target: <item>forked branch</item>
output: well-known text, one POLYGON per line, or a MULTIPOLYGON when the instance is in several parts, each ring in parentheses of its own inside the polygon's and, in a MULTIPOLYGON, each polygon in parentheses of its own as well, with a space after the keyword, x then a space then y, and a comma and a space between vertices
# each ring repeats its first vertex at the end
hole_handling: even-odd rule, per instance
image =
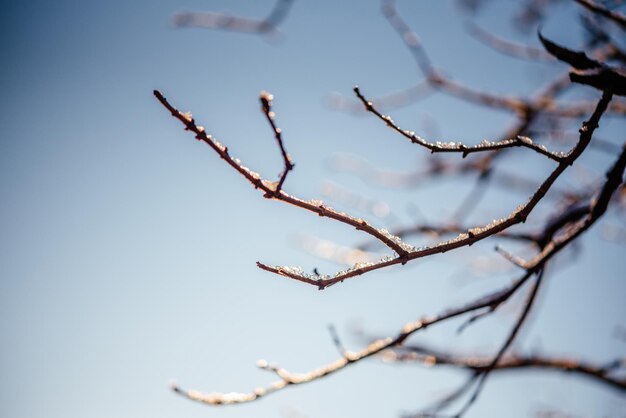
MULTIPOLYGON (((363 219, 353 217, 343 212, 336 211, 319 200, 304 200, 289 194, 281 188, 287 173, 294 167, 284 148, 280 129, 276 127, 267 94, 262 95, 261 101, 264 112, 273 129, 285 163, 285 169, 279 180, 275 182, 264 179, 258 174, 242 164, 240 160, 232 157, 229 152, 228 148, 206 133, 205 128, 196 124, 190 113, 183 113, 171 105, 161 92, 155 90, 154 95, 169 112, 184 125, 186 130, 193 132, 196 138, 210 146, 218 155, 252 184, 256 188, 264 192, 264 197, 281 201, 301 208, 323 217, 327 217, 349 225, 368 234, 377 239, 394 251, 402 261, 408 253, 408 246, 398 238, 391 235, 385 230, 381 230, 376 228, 363 219)), ((307 276, 300 274, 296 279, 322 288, 328 285, 318 280, 315 276, 307 276)))
MULTIPOLYGON (((431 255, 438 254, 469 245, 505 230, 514 225, 525 221, 534 208, 546 194, 559 176, 579 157, 588 145, 601 117, 613 97, 610 92, 605 92, 599 101, 591 118, 582 126, 578 143, 560 160, 556 168, 539 187, 527 202, 519 207, 505 218, 500 219, 481 227, 472 228, 452 239, 429 247, 415 248, 383 229, 377 229, 362 219, 353 217, 345 213, 336 211, 325 205, 320 201, 306 201, 293 196, 278 188, 282 183, 266 181, 228 154, 228 149, 208 135, 202 126, 197 126, 191 114, 183 114, 171 105, 160 92, 154 91, 155 96, 171 113, 185 125, 186 129, 195 133, 197 139, 207 143, 223 159, 256 187, 265 192, 265 197, 282 201, 352 226, 369 234, 379 240, 397 253, 397 257, 386 257, 378 262, 358 264, 347 270, 336 273, 335 276, 306 274, 298 268, 279 266, 272 266, 258 262, 257 265, 262 269, 312 285, 322 289, 356 276, 393 265, 404 264, 409 261, 431 255)), ((266 105, 261 99, 267 116, 276 132, 273 117, 269 117, 270 111, 269 100, 266 105)), ((276 138, 280 146, 282 142, 279 130, 276 138)), ((286 156, 285 161, 291 161, 286 156)))
MULTIPOLYGON (((461 414, 468 409, 471 404, 477 397, 490 371, 496 368, 500 360, 509 348, 527 316, 540 284, 542 273, 546 264, 555 254, 596 221, 604 212, 613 193, 621 183, 626 161, 626 148, 608 174, 606 182, 595 203, 590 209, 590 213, 578 230, 566 239, 546 244, 546 249, 537 256, 533 263, 525 268, 525 273, 510 286, 500 291, 488 295, 464 306, 447 310, 435 317, 426 317, 406 325, 396 336, 377 340, 358 352, 347 352, 336 361, 306 373, 295 373, 263 361, 259 362, 258 366, 277 375, 279 379, 268 386, 257 388, 250 392, 236 393, 214 393, 204 394, 198 391, 181 389, 178 385, 173 385, 174 391, 190 399, 212 405, 244 403, 253 401, 290 386, 311 382, 335 373, 353 364, 392 348, 399 347, 413 334, 435 324, 469 313, 492 312, 519 290, 530 278, 537 277, 530 296, 519 319, 513 327, 508 337, 486 368, 476 377, 480 379, 470 400, 461 410, 461 414)), ((604 92, 592 116, 581 128, 579 141, 544 182, 527 203, 505 219, 488 226, 472 234, 463 234, 455 240, 440 244, 432 249, 413 251, 407 254, 407 259, 413 259, 424 255, 426 251, 439 252, 447 246, 451 249, 497 233, 525 219, 560 174, 579 157, 589 143, 596 127, 612 96, 611 92, 604 92)), ((155 95, 167 109, 201 140, 209 144, 224 159, 257 187, 265 191, 267 197, 292 203, 293 198, 280 189, 275 196, 259 177, 251 175, 249 170, 229 156, 225 147, 219 145, 195 124, 191 115, 183 114, 171 106, 160 93, 155 91, 155 95)), ((277 273, 309 283, 304 276, 290 272, 286 272, 276 268, 277 273)), ((322 288, 341 280, 336 279, 319 279, 313 283, 322 288)), ((394 259, 387 263, 400 263, 400 259, 394 259)), ((269 105, 263 110, 269 112, 269 105)), ((345 274, 354 274, 354 270, 345 274)), ((342 214, 339 220, 344 221, 342 214)))

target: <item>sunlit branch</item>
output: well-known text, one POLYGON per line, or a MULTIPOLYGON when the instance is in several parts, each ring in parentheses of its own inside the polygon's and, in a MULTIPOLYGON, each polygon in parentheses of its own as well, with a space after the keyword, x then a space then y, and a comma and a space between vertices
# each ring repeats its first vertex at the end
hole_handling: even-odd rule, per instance
MULTIPOLYGON (((271 365, 263 360, 259 361, 258 366, 276 374, 281 379, 265 387, 256 389, 247 393, 214 393, 204 394, 198 391, 186 391, 173 384, 173 388, 176 392, 193 400, 213 405, 240 403, 250 402, 289 386, 311 382, 337 372, 350 365, 395 347, 401 346, 407 338, 420 330, 437 323, 469 313, 487 309, 491 312, 517 292, 525 282, 535 275, 537 276, 528 299, 520 316, 506 340, 492 360, 473 375, 471 381, 462 388, 464 393, 474 379, 479 379, 471 398, 463 407, 458 416, 466 412, 478 396, 488 374, 499 367, 500 361, 515 338, 526 318, 534 301, 541 281, 543 270, 547 261, 555 255, 556 251, 545 253, 540 263, 527 269, 526 273, 509 287, 479 299, 465 306, 448 310, 435 317, 427 317, 408 324, 395 336, 377 340, 358 352, 344 352, 343 357, 325 366, 306 373, 293 373, 279 366, 271 365)), ((590 213, 587 227, 603 214, 613 193, 621 183, 624 169, 626 165, 626 145, 624 151, 614 166, 607 175, 607 181, 590 213)), ((587 136, 590 138, 612 95, 605 93, 592 117, 581 130, 581 143, 587 136)))
MULTIPOLYGON (((471 228, 462 225, 454 224, 444 225, 439 225, 424 223, 420 223, 412 226, 394 229, 390 232, 394 235, 404 238, 416 235, 422 235, 431 236, 437 238, 448 235, 457 235, 466 231, 471 228)), ((518 232, 513 232, 505 230, 493 235, 495 237, 513 241, 524 242, 536 244, 540 240, 540 236, 528 233, 518 232)), ((356 247, 363 251, 371 249, 374 242, 367 242, 356 247)))
MULTIPOLYGON (((485 238, 496 234, 514 225, 525 221, 534 208, 545 195, 556 180, 582 153, 589 143, 600 118, 606 109, 612 97, 611 93, 605 93, 600 100, 590 120, 583 125, 579 141, 566 155, 556 168, 539 187, 527 202, 519 207, 508 216, 481 227, 472 228, 452 239, 432 246, 408 251, 405 257, 383 259, 379 262, 371 264, 357 265, 347 271, 337 273, 334 277, 328 276, 321 276, 314 284, 321 289, 353 277, 372 271, 431 255, 443 253, 458 248, 470 245, 485 238)), ((309 283, 308 278, 297 271, 279 266, 270 266, 258 263, 262 269, 297 280, 309 283)))
MULTIPOLYGON (((442 91, 465 101, 499 110, 507 110, 525 117, 530 114, 542 113, 563 117, 577 117, 585 115, 593 109, 588 108, 594 104, 560 105, 554 103, 554 96, 561 90, 569 88, 570 84, 560 82, 561 77, 557 77, 557 83, 552 90, 547 90, 532 101, 513 97, 509 97, 481 92, 459 83, 445 76, 433 66, 427 53, 422 45, 418 35, 412 31, 397 11, 394 0, 382 0, 383 13, 391 25, 401 38, 407 48, 411 53, 421 71, 432 86, 442 91)), ((614 56, 618 51, 611 45, 607 45, 596 51, 597 59, 605 59, 614 56)), ((615 105, 615 114, 626 114, 624 106, 615 105)))
MULTIPOLYGON (((596 364, 572 358, 537 355, 506 355, 501 358, 497 365, 493 367, 492 372, 498 372, 513 371, 522 369, 535 370, 557 371, 575 374, 590 378, 620 391, 626 391, 626 380, 611 376, 612 373, 626 365, 623 359, 619 359, 610 363, 619 365, 614 368, 607 368, 606 364, 596 364)), ((408 363, 413 362, 421 364, 427 367, 440 366, 449 366, 468 370, 472 372, 481 373, 487 369, 492 360, 483 356, 461 356, 439 350, 435 350, 417 345, 404 345, 402 346, 384 351, 380 355, 384 362, 395 363, 408 363)))
MULTIPOLYGON (((454 418, 464 415, 480 395, 490 374, 507 370, 534 369, 563 371, 589 377, 626 393, 626 379, 615 376, 626 369, 626 359, 600 365, 568 359, 537 356, 517 356, 509 353, 536 300, 548 263, 604 215, 621 185, 626 167, 626 143, 592 200, 588 190, 596 189, 595 183, 576 195, 561 192, 569 206, 543 221, 543 227, 533 233, 512 232, 510 228, 525 222, 540 202, 555 195, 555 183, 589 146, 593 146, 592 137, 603 115, 626 115, 626 103, 612 96, 626 93, 625 77, 595 58, 599 56, 616 58, 621 52, 607 39, 589 46, 590 59, 584 52, 570 51, 542 38, 545 47, 561 60, 599 73, 574 73, 571 79, 599 88, 603 93, 599 100, 561 103, 556 99, 572 86, 568 74, 560 75, 529 98, 500 96, 481 92, 454 81, 434 67, 417 34, 411 30, 396 10, 394 0, 382 0, 383 14, 401 37, 425 77, 425 81, 410 89, 373 100, 365 99, 357 86, 354 90, 361 106, 411 142, 436 153, 480 154, 453 165, 436 158, 425 170, 404 177, 407 184, 425 182, 443 174, 477 174, 476 182, 453 216, 454 223, 440 225, 424 223, 393 231, 376 228, 365 220, 333 209, 320 200, 303 200, 284 191, 285 181, 294 164, 286 150, 281 131, 277 126, 272 108, 272 95, 263 92, 260 98, 262 110, 273 132, 284 167, 276 182, 264 179, 231 156, 227 148, 205 132, 205 128, 197 125, 190 113, 183 113, 173 107, 159 91, 153 91, 159 102, 199 140, 205 143, 267 198, 284 202, 324 217, 330 218, 364 232, 392 250, 394 254, 382 257, 362 251, 371 243, 349 250, 345 247, 326 247, 336 252, 347 251, 341 259, 350 260, 351 267, 331 275, 320 274, 315 267, 310 275, 298 267, 274 266, 257 262, 258 268, 322 289, 366 273, 468 246, 490 237, 533 243, 536 255, 528 261, 497 246, 497 251, 523 271, 518 278, 502 289, 465 304, 452 307, 433 317, 425 317, 407 324, 393 336, 376 340, 357 351, 346 351, 332 324, 328 329, 341 358, 311 371, 297 373, 260 359, 256 366, 278 377, 274 382, 247 392, 211 393, 183 389, 176 384, 171 387, 177 393, 192 400, 211 405, 238 404, 252 402, 288 387, 313 382, 374 356, 397 362, 419 361, 426 365, 445 365, 464 369, 470 372, 469 379, 420 417, 442 417, 438 412, 465 396, 469 397, 454 418), (471 146, 458 142, 431 142, 397 125, 382 109, 402 105, 421 98, 435 89, 471 103, 515 113, 515 121, 499 139, 471 146), (405 344, 409 337, 427 328, 454 318, 464 319, 459 331, 494 312, 520 292, 527 283, 530 289, 518 317, 493 356, 467 357, 405 344), (486 191, 488 181, 519 182, 532 191, 528 200, 504 217, 477 227, 468 226, 464 217, 474 209, 486 191), (538 184, 504 173, 496 175, 494 160, 518 147, 527 148, 555 162, 557 166, 538 184), (554 152, 528 138, 543 127, 560 127, 570 119, 590 115, 589 119, 583 123, 575 144, 568 152, 554 152), (403 241, 404 237, 417 233, 453 236, 432 245, 417 248, 403 241)), ((293 0, 278 0, 272 12, 264 21, 207 13, 178 15, 175 26, 196 26, 272 35, 278 32, 277 26, 288 13, 293 0)), ((490 46, 513 56, 554 61, 545 52, 505 41, 473 25, 469 31, 490 46)), ((590 0, 577 0, 581 5, 624 26, 625 16, 610 11, 590 0)), ((380 176, 380 169, 360 166, 361 171, 372 177, 380 176)), ((351 103, 338 101, 340 107, 351 109, 351 103)))
MULTIPOLYGON (((184 124, 186 130, 192 131, 197 139, 207 144, 223 159, 233 168, 249 181, 255 188, 263 191, 266 198, 282 201, 309 211, 323 217, 327 217, 349 225, 376 238, 397 253, 399 258, 403 259, 408 252, 406 244, 397 238, 390 235, 384 230, 377 229, 361 218, 355 218, 345 213, 336 211, 319 200, 304 200, 291 195, 280 189, 281 183, 287 170, 283 174, 278 182, 272 182, 261 178, 259 174, 252 171, 230 155, 228 149, 223 145, 206 133, 204 127, 196 125, 192 115, 188 113, 182 113, 172 106, 160 92, 155 90, 154 94, 159 101, 170 113, 184 124)), ((318 286, 319 281, 301 275, 298 280, 318 286)), ((286 167, 289 159, 285 154, 286 167)), ((268 119, 273 120, 270 116, 267 111, 268 119)), ((281 146, 281 154, 285 150, 281 146)), ((277 139, 280 145, 282 141, 277 139)))
POLYGON ((280 177, 280 178, 274 192, 275 194, 279 194, 289 171, 293 170, 294 166, 284 147, 282 139, 282 130, 276 126, 274 119, 275 115, 271 108, 271 103, 274 97, 270 93, 262 92, 260 99, 262 106, 262 110, 266 117, 273 131, 284 162, 284 170, 280 177))
POLYGON ((547 150, 544 146, 536 144, 529 137, 519 136, 515 138, 498 141, 484 141, 478 145, 470 146, 464 144, 460 142, 430 142, 411 131, 405 130, 399 127, 390 116, 381 114, 374 106, 372 102, 367 100, 361 93, 357 85, 353 90, 357 96, 362 102, 366 109, 388 125, 392 129, 411 141, 412 143, 420 145, 428 149, 432 152, 451 153, 461 153, 463 157, 473 153, 500 150, 505 148, 520 147, 528 148, 557 162, 561 162, 567 156, 562 153, 555 153, 547 150))
POLYGON ((407 323, 395 337, 388 337, 374 341, 358 352, 346 351, 341 358, 317 369, 304 373, 295 373, 261 359, 256 363, 260 368, 270 371, 277 375, 280 379, 264 387, 259 387, 250 392, 237 392, 225 393, 215 392, 206 394, 195 390, 186 390, 173 383, 172 388, 175 392, 195 401, 211 405, 235 404, 251 402, 290 386, 308 383, 333 374, 351 365, 376 355, 387 349, 401 345, 412 335, 438 323, 487 307, 499 305, 508 300, 532 275, 527 273, 508 287, 480 298, 466 305, 460 307, 449 309, 434 317, 425 317, 413 322, 407 323))

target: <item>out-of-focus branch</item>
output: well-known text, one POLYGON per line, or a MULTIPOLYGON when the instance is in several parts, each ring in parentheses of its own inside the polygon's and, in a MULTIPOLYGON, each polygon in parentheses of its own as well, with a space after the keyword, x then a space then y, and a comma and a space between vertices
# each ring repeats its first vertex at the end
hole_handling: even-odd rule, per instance
MULTIPOLYGON (((557 230, 569 223, 581 217, 581 212, 587 212, 587 216, 582 220, 577 222, 564 236, 560 236, 545 243, 542 251, 529 263, 507 254, 507 257, 528 272, 539 271, 537 279, 520 317, 511 331, 507 339, 490 362, 478 369, 474 368, 474 374, 469 382, 477 380, 475 388, 471 396, 454 417, 460 417, 467 411, 476 400, 480 393, 490 372, 496 369, 507 350, 511 345, 525 320, 529 312, 537 293, 547 261, 573 241, 599 219, 605 212, 614 193, 623 182, 623 177, 626 166, 626 143, 623 150, 613 167, 607 172, 606 181, 592 206, 566 212, 545 230, 544 236, 555 235, 557 230)), ((569 364, 569 369, 592 376, 613 387, 622 390, 626 390, 626 379, 620 380, 609 376, 610 371, 623 363, 613 361, 609 366, 605 366, 601 369, 584 367, 577 368, 569 364)), ((466 383, 445 400, 444 407, 469 389, 470 383, 466 383)), ((482 312, 470 318, 470 322, 495 309, 491 307, 490 311, 482 312)), ((610 97, 610 93, 605 93, 603 97, 610 97)))
POLYGON ((554 58, 544 50, 517 43, 503 39, 484 29, 472 22, 468 22, 465 27, 469 33, 481 42, 504 55, 527 60, 550 62, 555 62, 554 58))
MULTIPOLYGON (((378 109, 384 111, 403 107, 415 102, 425 97, 434 91, 429 81, 425 80, 411 87, 392 92, 382 96, 371 99, 378 109)), ((355 114, 366 114, 362 105, 351 97, 347 97, 339 93, 332 93, 326 100, 327 105, 334 109, 344 111, 355 114)))
POLYGON ((539 38, 546 49, 549 52, 558 59, 571 65, 576 70, 569 72, 570 80, 575 83, 585 84, 604 91, 609 91, 616 95, 626 96, 626 70, 619 68, 613 68, 600 61, 588 57, 584 52, 571 50, 555 43, 544 37, 539 32, 539 38))
MULTIPOLYGON (((329 161, 329 168, 341 172, 351 173, 359 177, 370 185, 380 187, 398 189, 411 189, 430 184, 435 180, 442 178, 450 179, 471 174, 481 174, 488 169, 493 183, 505 189, 527 193, 532 193, 536 188, 536 183, 530 179, 508 172, 489 168, 489 161, 478 159, 457 164, 430 158, 423 163, 428 167, 419 170, 403 172, 380 169, 370 162, 358 156, 343 153, 334 155, 329 161)), ((571 197, 572 192, 553 186, 551 193, 544 199, 571 197)), ((595 142, 595 138, 590 145, 591 147, 595 142)))
MULTIPOLYGON (((626 367, 626 359, 619 359, 606 364, 597 364, 572 358, 537 355, 506 355, 501 358, 497 365, 493 367, 492 372, 511 371, 523 369, 536 370, 551 370, 565 372, 587 377, 621 391, 626 392, 626 379, 621 379, 610 375, 614 372, 626 367), (608 364, 616 367, 607 367, 608 364)), ((491 363, 491 359, 479 356, 462 356, 413 344, 387 350, 379 354, 384 362, 395 363, 405 363, 414 362, 422 364, 427 367, 438 366, 450 366, 464 369, 477 373, 483 373, 491 363)))
POLYGON ((455 416, 460 417, 465 414, 478 398, 484 386, 488 376, 495 367, 514 341, 522 326, 525 322, 536 298, 539 289, 542 281, 544 271, 543 266, 539 271, 531 289, 530 294, 525 304, 520 316, 511 330, 507 338, 491 361, 477 379, 478 381, 472 395, 455 416))
POLYGON ((172 18, 172 25, 177 28, 182 27, 195 27, 207 29, 223 30, 269 36, 275 36, 279 34, 278 25, 285 19, 289 12, 294 0, 277 0, 274 7, 270 13, 265 19, 259 20, 225 14, 206 12, 184 12, 176 13, 172 18))
POLYGON ((607 18, 618 24, 621 28, 626 29, 626 15, 618 12, 609 10, 604 7, 596 2, 592 0, 575 0, 579 4, 592 12, 607 18))
MULTIPOLYGON (((405 255, 394 258, 386 258, 376 263, 365 263, 356 265, 349 269, 337 273, 333 276, 321 276, 315 284, 320 288, 324 288, 365 273, 398 264, 403 264, 408 261, 436 254, 444 253, 451 250, 470 245, 507 229, 514 225, 524 222, 533 209, 543 198, 556 180, 583 152, 591 140, 593 132, 598 125, 599 120, 606 109, 612 97, 611 92, 605 92, 599 101, 595 110, 589 121, 584 123, 580 135, 579 142, 568 152, 555 169, 544 181, 526 203, 520 206, 505 218, 499 219, 481 227, 472 228, 449 241, 441 242, 433 246, 413 249, 406 247, 407 251, 405 255)), ((300 281, 307 282, 307 278, 299 271, 279 266, 270 266, 258 263, 259 267, 265 270, 300 281)))

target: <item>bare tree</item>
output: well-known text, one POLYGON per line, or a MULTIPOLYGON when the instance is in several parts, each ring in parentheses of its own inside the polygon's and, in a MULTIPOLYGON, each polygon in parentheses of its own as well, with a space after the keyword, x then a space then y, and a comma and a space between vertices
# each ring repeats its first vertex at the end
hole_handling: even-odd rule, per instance
MULTIPOLYGON (((455 222, 419 223, 390 231, 376 227, 373 222, 334 209, 320 199, 309 200, 286 191, 286 181, 294 165, 272 107, 273 95, 263 92, 260 97, 261 110, 270 126, 283 162, 282 171, 277 179, 264 178, 231 155, 228 148, 210 135, 190 114, 180 111, 159 91, 154 91, 155 98, 199 140, 204 143, 267 199, 286 203, 318 216, 328 218, 361 231, 365 240, 354 249, 364 254, 378 242, 391 254, 379 259, 368 258, 336 273, 304 272, 301 268, 257 262, 258 267, 266 271, 322 290, 372 272, 465 247, 487 239, 513 241, 532 247, 532 255, 525 258, 496 245, 497 252, 521 271, 509 285, 478 298, 407 323, 390 336, 369 338, 370 342, 358 351, 346 351, 333 328, 331 333, 341 356, 335 361, 305 373, 296 373, 260 359, 257 366, 275 374, 278 379, 268 386, 237 393, 203 393, 173 385, 174 391, 192 400, 212 405, 234 404, 251 402, 288 387, 315 381, 372 357, 395 363, 415 363, 456 368, 468 374, 467 380, 433 405, 420 409, 416 416, 463 416, 479 396, 489 376, 494 373, 524 369, 566 372, 589 379, 606 388, 626 395, 626 358, 615 358, 608 361, 571 359, 554 354, 517 353, 510 350, 535 303, 548 267, 558 253, 576 243, 587 230, 596 224, 612 209, 617 216, 624 215, 624 189, 622 185, 626 161, 626 142, 621 147, 595 137, 596 129, 605 115, 623 117, 626 113, 626 79, 624 73, 625 53, 613 39, 613 32, 624 35, 626 17, 607 2, 579 0, 587 42, 582 51, 568 48, 539 34, 544 50, 518 44, 501 38, 474 24, 468 25, 468 31, 487 46, 521 59, 548 62, 568 69, 527 97, 501 96, 477 90, 455 81, 435 66, 418 36, 398 11, 393 0, 382 0, 382 13, 412 55, 424 78, 416 85, 380 98, 371 98, 358 86, 354 88, 356 99, 334 96, 329 103, 338 109, 371 115, 397 133, 399 138, 436 154, 456 154, 455 160, 434 158, 428 168, 399 178, 346 156, 334 162, 338 168, 352 171, 374 183, 407 187, 445 176, 450 177, 476 173, 476 182, 456 212, 455 222), (515 116, 515 122, 496 139, 473 144, 428 139, 396 123, 388 112, 434 93, 446 94, 475 105, 503 110, 515 116), (508 334, 494 353, 466 354, 408 342, 409 337, 454 318, 465 318, 462 329, 491 314, 527 291, 517 319, 510 325, 508 334), (602 181, 569 189, 556 189, 555 182, 591 148, 613 155, 613 163, 605 168, 606 176, 602 181), (527 194, 516 209, 487 224, 466 223, 467 215, 481 206, 486 189, 503 185, 527 194), (499 172, 497 165, 504 155, 515 152, 533 152, 553 162, 554 166, 538 185, 524 178, 499 172), (538 221, 540 228, 526 227, 526 223, 540 202, 550 201, 552 213, 538 221), (595 96, 588 100, 569 100, 560 98, 581 84, 595 88, 595 96), (435 244, 417 247, 404 240, 412 236, 425 234, 439 238, 435 244), (572 143, 567 152, 553 151, 548 147, 561 142, 572 143), (586 117, 576 134, 567 130, 578 117, 586 117)), ((276 26, 286 15, 290 2, 279 0, 269 18, 255 23, 236 17, 224 18, 214 14, 188 14, 175 16, 176 25, 197 25, 262 34, 276 31, 276 26)), ((555 1, 526 0, 516 21, 521 28, 535 27, 555 1)), ((463 5, 471 11, 480 8, 482 1, 463 1, 463 5)), ((340 250, 333 246, 331 258, 340 250)), ((337 189, 328 192, 337 196, 337 189)))

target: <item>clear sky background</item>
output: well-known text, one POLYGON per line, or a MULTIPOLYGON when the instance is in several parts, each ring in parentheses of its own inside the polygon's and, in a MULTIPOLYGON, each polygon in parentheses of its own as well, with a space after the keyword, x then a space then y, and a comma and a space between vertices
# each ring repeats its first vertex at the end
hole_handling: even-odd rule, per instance
MULTIPOLYGON (((371 186, 353 175, 330 170, 329 163, 339 152, 357 155, 384 169, 407 172, 423 167, 430 154, 408 143, 370 116, 356 116, 330 109, 325 103, 332 91, 348 95, 356 83, 371 97, 410 86, 422 78, 408 52, 380 13, 378 1, 296 1, 282 28, 283 40, 271 43, 252 35, 170 27, 170 15, 179 10, 227 11, 253 17, 266 15, 274 4, 270 1, 4 1, 1 15, 0 146, 0 416, 9 418, 244 417, 306 416, 310 418, 391 417, 420 408, 463 380, 463 373, 414 365, 401 367, 370 360, 321 381, 289 389, 252 404, 217 409, 187 401, 168 390, 170 378, 185 387, 208 391, 247 391, 275 379, 254 366, 260 357, 303 372, 334 360, 337 355, 326 326, 334 323, 349 348, 357 349, 367 342, 353 334, 356 327, 372 335, 392 335, 407 322, 503 286, 519 274, 493 253, 493 242, 364 276, 322 291, 260 271, 254 262, 295 265, 330 273, 344 267, 315 257, 297 246, 298 237, 317 237, 348 246, 363 242, 364 236, 346 226, 264 198, 205 146, 194 140, 153 98, 152 89, 161 89, 175 106, 189 112, 247 165, 272 180, 282 170, 281 159, 258 103, 260 90, 273 92, 277 120, 297 168, 287 179, 286 190, 304 198, 319 198, 328 182, 389 204, 395 215, 380 219, 334 200, 328 203, 387 227, 410 224, 417 210, 427 219, 447 221, 473 182, 436 181, 423 187, 400 191, 371 186), (486 259, 495 271, 476 273, 475 263, 486 259)), ((536 309, 516 348, 549 354, 578 356, 600 362, 625 354, 626 342, 615 336, 626 324, 625 246, 603 238, 602 229, 620 222, 609 217, 585 236, 584 244, 561 255, 551 267, 536 309)), ((499 55, 470 37, 455 1, 400 2, 400 11, 422 38, 435 63, 456 79, 475 87, 503 94, 527 94, 565 66, 528 63, 499 55)), ((526 417, 545 407, 585 416, 624 417, 625 397, 584 379, 557 373, 521 372, 492 376, 469 417, 526 417)), ((440 94, 392 113, 402 126, 440 138, 472 143, 499 135, 511 120, 509 114, 476 108, 440 94)), ((457 337, 453 327, 425 332, 423 341, 466 352, 493 352, 514 320, 517 303, 457 337)), ((483 26, 504 37, 537 46, 535 34, 523 35, 512 27, 509 17, 516 11, 514 2, 492 2, 476 19, 483 26)), ((569 46, 581 45, 576 6, 564 1, 544 27, 546 33, 569 46)), ((564 187, 599 179, 614 157, 591 150, 558 185, 564 187)), ((469 221, 479 224, 503 216, 526 199, 524 193, 492 192, 469 221)), ((506 169, 539 182, 553 164, 519 151, 507 158, 506 169)), ((598 135, 618 145, 624 141, 625 122, 605 117, 598 135)), ((549 209, 541 205, 531 226, 549 209)), ((590 88, 583 94, 598 97, 590 88)))

